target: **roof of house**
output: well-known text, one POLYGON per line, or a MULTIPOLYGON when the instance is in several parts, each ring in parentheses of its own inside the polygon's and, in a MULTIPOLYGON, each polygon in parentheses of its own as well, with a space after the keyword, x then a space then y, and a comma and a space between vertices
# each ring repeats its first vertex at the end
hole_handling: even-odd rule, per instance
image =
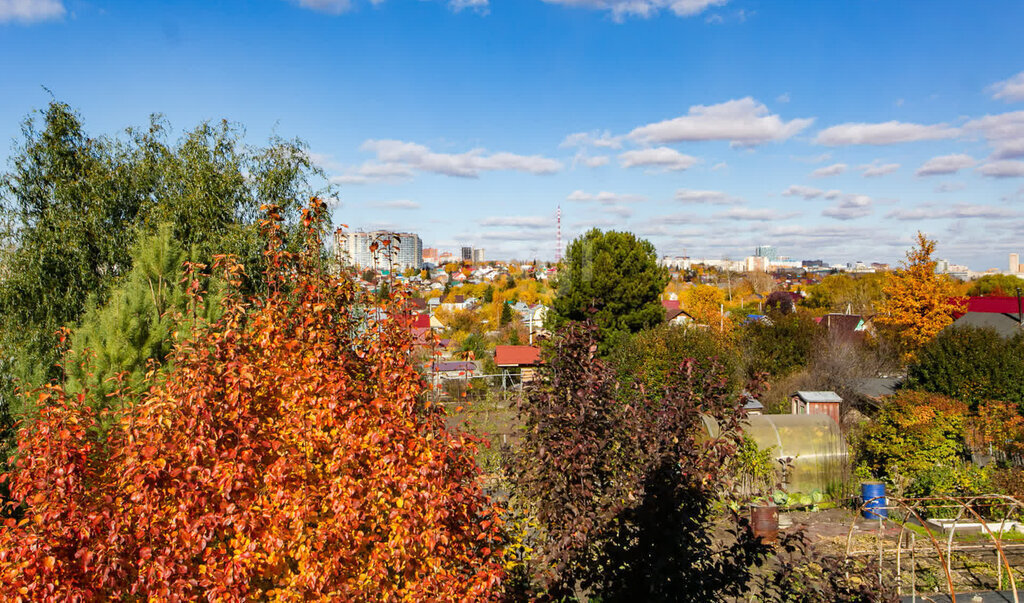
POLYGON ((431 319, 430 315, 426 314, 414 314, 413 317, 412 324, 413 328, 424 328, 429 329, 431 326, 431 319))
POLYGON ((858 395, 877 400, 883 397, 894 395, 902 380, 897 377, 883 377, 879 378, 864 378, 857 381, 853 387, 858 395))
POLYGON ((832 391, 798 391, 793 394, 803 401, 809 403, 838 403, 842 402, 842 398, 832 391))
POLYGON ((680 309, 680 300, 662 300, 661 303, 663 307, 667 310, 676 310, 680 309))
POLYGON ((1005 338, 1009 338, 1021 332, 1021 325, 1018 320, 1016 313, 1012 314, 988 312, 978 312, 970 311, 956 319, 951 326, 953 328, 963 327, 990 328, 994 330, 1001 336, 1005 338))
POLYGON ((994 313, 1017 314, 1019 309, 1017 297, 971 297, 967 299, 967 305, 963 310, 967 313, 994 313))
POLYGON ((540 364, 540 350, 537 346, 519 345, 500 345, 496 346, 494 356, 495 364, 499 366, 530 366, 540 364))

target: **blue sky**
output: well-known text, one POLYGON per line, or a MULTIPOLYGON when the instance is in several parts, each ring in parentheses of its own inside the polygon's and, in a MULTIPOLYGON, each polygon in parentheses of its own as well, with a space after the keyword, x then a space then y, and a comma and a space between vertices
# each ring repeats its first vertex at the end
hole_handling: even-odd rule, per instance
POLYGON ((764 243, 795 259, 898 262, 919 229, 939 241, 938 255, 974 269, 1005 268, 1008 252, 1024 252, 1024 45, 1020 40, 1024 2, 719 0, 266 0, 145 2, 90 0, 0 0, 0 158, 6 164, 23 118, 55 97, 79 109, 91 133, 115 134, 159 111, 180 131, 205 120, 226 118, 244 124, 254 145, 274 134, 304 139, 337 188, 336 220, 358 228, 391 228, 419 232, 426 247, 483 246, 489 258, 552 258, 556 250, 555 212, 561 205, 564 242, 590 227, 625 229, 650 239, 663 255, 742 258, 764 243))

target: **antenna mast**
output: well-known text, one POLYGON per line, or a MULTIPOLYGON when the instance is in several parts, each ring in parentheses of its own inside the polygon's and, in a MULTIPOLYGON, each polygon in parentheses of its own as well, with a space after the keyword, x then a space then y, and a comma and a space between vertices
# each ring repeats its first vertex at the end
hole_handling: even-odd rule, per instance
POLYGON ((562 256, 562 245, 561 222, 561 211, 560 204, 557 208, 557 219, 556 217, 557 226, 556 257, 555 255, 556 264, 561 262, 562 256))

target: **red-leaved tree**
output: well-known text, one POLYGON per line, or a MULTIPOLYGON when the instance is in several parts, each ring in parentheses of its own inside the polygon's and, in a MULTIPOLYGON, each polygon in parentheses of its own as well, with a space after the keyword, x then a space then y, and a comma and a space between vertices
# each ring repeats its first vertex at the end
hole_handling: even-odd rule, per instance
MULTIPOLYGON (((305 253, 284 252, 275 208, 267 208, 269 293, 258 299, 229 294, 222 319, 177 346, 171 370, 150 380, 149 389, 131 397, 101 441, 93 434, 98 419, 80 397, 51 386, 38 394, 46 404, 37 419, 20 430, 16 467, 6 477, 22 518, 0 525, 0 599, 11 601, 205 600, 328 600, 433 601, 484 600, 495 597, 502 579, 500 526, 497 511, 479 487, 473 441, 445 429, 441 412, 422 400, 423 385, 410 360, 407 330, 363 306, 349 280, 330 277, 322 268, 318 227, 327 207, 316 199, 302 217, 309 234, 305 253)), ((229 280, 238 283, 241 269, 229 258, 218 259, 229 280)))

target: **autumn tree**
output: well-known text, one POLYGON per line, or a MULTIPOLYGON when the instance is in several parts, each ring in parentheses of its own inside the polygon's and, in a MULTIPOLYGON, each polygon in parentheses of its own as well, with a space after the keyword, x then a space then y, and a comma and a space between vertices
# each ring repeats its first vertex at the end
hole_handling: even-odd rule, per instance
POLYGON ((716 330, 725 330, 725 320, 723 313, 723 305, 725 301, 725 293, 717 286, 700 284, 694 286, 687 290, 684 301, 684 308, 693 318, 698 325, 705 325, 716 330))
POLYGON ((593 229, 571 242, 566 252, 566 264, 558 274, 557 293, 548 317, 553 327, 557 327, 569 321, 593 320, 602 335, 600 346, 602 353, 608 353, 616 341, 627 335, 657 324, 664 320, 664 310, 660 303, 660 296, 669 279, 668 270, 658 265, 654 246, 648 241, 636 238, 632 233, 593 229))
POLYGON ((917 232, 917 245, 907 252, 907 258, 900 269, 889 275, 883 287, 883 298, 877 305, 876 324, 898 343, 903 351, 904 360, 912 360, 919 349, 953 321, 953 316, 959 307, 955 285, 948 276, 935 274, 936 261, 932 259, 935 248, 935 241, 927 239, 923 233, 917 232))
POLYGON ((0 259, 4 276, 0 283, 0 408, 16 410, 15 387, 28 388, 66 377, 59 366, 62 349, 55 334, 62 328, 74 328, 90 305, 105 305, 112 289, 132 268, 132 247, 140 237, 154 234, 160 225, 170 225, 173 238, 185 249, 207 256, 232 253, 246 267, 245 288, 259 291, 265 263, 264 248, 258 229, 260 203, 280 205, 286 231, 297 233, 300 205, 315 191, 313 181, 321 176, 301 142, 273 139, 264 147, 245 145, 242 127, 227 122, 201 123, 174 141, 167 123, 156 115, 143 127, 127 129, 121 136, 90 135, 80 115, 65 103, 55 101, 23 122, 21 139, 12 151, 9 168, 0 177, 0 222, 3 226, 0 259))
POLYGON ((1016 296, 1018 290, 1024 289, 1024 279, 1014 275, 987 274, 971 282, 966 294, 971 297, 984 296, 1016 296))
MULTIPOLYGON (((19 433, 17 471, 3 477, 25 518, 0 524, 0 598, 7 601, 128 600, 369 600, 448 601, 493 599, 501 579, 499 524, 495 510, 479 487, 473 441, 445 429, 443 412, 422 399, 423 384, 410 360, 408 331, 395 319, 369 320, 358 309, 354 284, 328 276, 316 227, 327 208, 316 200, 302 217, 310 236, 301 255, 283 251, 278 208, 270 207, 263 224, 270 239, 265 297, 242 295, 242 268, 229 257, 218 261, 229 284, 222 317, 176 345, 170 370, 153 376, 146 390, 117 394, 135 396, 135 403, 124 405, 105 441, 95 441, 92 431, 99 417, 80 395, 70 395, 54 384, 33 395, 47 400, 37 419, 19 433)), ((382 315, 399 316, 400 299, 382 315)), ((199 294, 192 278, 189 293, 199 294)))
POLYGON ((535 577, 549 599, 594 597, 599 600, 694 601, 719 600, 745 592, 750 567, 768 552, 739 525, 734 538, 717 538, 713 511, 725 476, 721 469, 725 459, 735 451, 742 412, 730 382, 712 360, 679 359, 671 373, 652 380, 645 396, 642 382, 619 381, 619 369, 597 356, 597 328, 572 322, 559 333, 538 379, 529 389, 517 408, 524 425, 524 438, 511 467, 517 500, 535 515, 538 526, 535 577), (715 418, 721 430, 717 437, 704 437, 704 418, 715 418))

